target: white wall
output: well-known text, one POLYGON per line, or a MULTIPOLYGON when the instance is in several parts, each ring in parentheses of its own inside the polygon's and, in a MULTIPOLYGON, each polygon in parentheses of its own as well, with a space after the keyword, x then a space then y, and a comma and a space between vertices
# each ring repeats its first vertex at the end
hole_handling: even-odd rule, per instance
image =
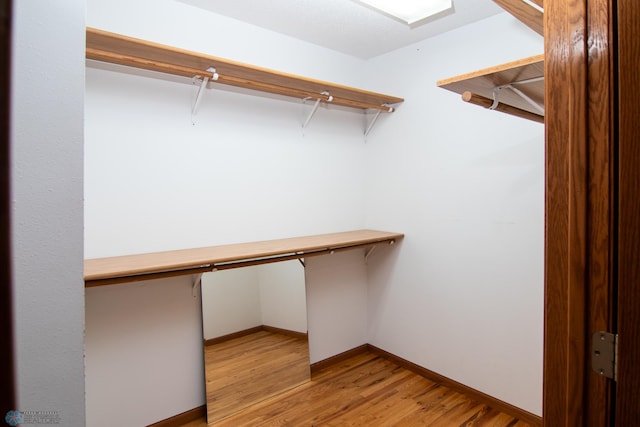
POLYGON ((202 301, 203 336, 205 340, 215 338, 262 325, 258 267, 246 267, 203 274, 201 283, 202 301))
MULTIPOLYGON (((177 81, 111 71, 91 62, 86 69, 85 215, 85 256, 89 258, 276 238, 362 228, 364 221, 365 157, 362 114, 347 109, 321 108, 304 131, 301 126, 312 106, 294 100, 238 93, 221 89, 206 91, 196 118, 190 115, 197 88, 188 80, 177 81)), ((194 358, 202 358, 202 335, 196 337, 188 322, 179 324, 191 341, 161 340, 116 340, 109 333, 109 316, 94 316, 89 311, 109 311, 109 303, 93 295, 87 311, 87 425, 137 425, 155 422, 204 404, 204 393, 199 394, 204 374, 194 369, 194 358), (119 361, 116 365, 135 379, 133 389, 119 390, 102 381, 115 366, 95 354, 106 351, 119 361), (141 354, 154 356, 154 365, 163 366, 167 375, 184 374, 183 383, 158 382, 147 369, 141 354), (122 417, 121 399, 139 400, 142 396, 153 405, 138 407, 134 420, 122 417), (168 345, 174 350, 163 352, 168 345)), ((343 84, 358 85, 365 62, 209 13, 171 0, 89 0, 87 11, 87 25, 198 51, 343 84)), ((362 320, 323 332, 323 324, 316 325, 318 337, 334 336, 339 344, 317 345, 311 349, 311 359, 320 360, 320 354, 348 350, 353 342, 365 343, 365 305, 362 320)), ((122 324, 131 320, 145 326, 151 336, 161 336, 166 322, 143 322, 141 318, 161 319, 168 306, 146 304, 141 315, 131 306, 120 311, 122 324)), ((352 286, 343 279, 341 285, 361 304, 367 304, 363 272, 352 286)), ((198 306, 179 303, 171 314, 191 319, 201 314, 198 306)), ((115 285, 109 290, 110 301, 130 298, 135 286, 115 285)), ((307 276, 307 286, 315 287, 316 299, 330 291, 322 288, 325 273, 307 276)), ((168 288, 149 285, 148 292, 167 293, 168 288)), ((315 312, 321 314, 334 309, 321 302, 315 312)), ((179 279, 167 281, 183 288, 185 299, 189 292, 179 279)), ((134 297, 142 305, 144 298, 134 297)))
POLYGON ((505 13, 371 60, 368 72, 390 77, 384 81, 385 91, 406 97, 393 122, 380 120, 367 143, 368 186, 366 227, 406 232, 404 242, 384 258, 375 253, 369 270, 370 314, 369 334, 371 343, 429 369, 538 415, 542 409, 544 180, 544 126, 461 102, 460 95, 435 87, 438 80, 543 52, 542 39, 505 13))
POLYGON ((175 279, 164 279, 86 289, 86 425, 108 427, 116 425, 142 426, 150 424, 154 420, 163 419, 196 407, 204 395, 205 387, 202 345, 202 319, 200 313, 201 300, 198 293, 193 296, 191 277, 186 276, 175 279))
POLYGON ((25 411, 56 411, 61 425, 80 426, 85 424, 83 345, 84 322, 82 172, 83 134, 84 30, 85 7, 84 0, 65 0, 53 2, 14 1, 11 112, 11 154, 12 230, 14 287, 14 318, 18 409, 25 411))
MULTIPOLYGON (((406 102, 392 115, 381 118, 364 144, 362 115, 347 110, 321 109, 304 132, 300 126, 310 108, 294 101, 217 89, 206 92, 197 117, 189 114, 197 89, 188 82, 116 72, 92 62, 86 70, 85 256, 96 257, 321 233, 367 227, 407 233, 403 242, 392 250, 376 251, 365 267, 360 250, 308 259, 306 272, 311 360, 315 362, 367 342, 534 413, 541 413, 542 341, 543 126, 464 104, 457 95, 435 87, 438 79, 541 52, 542 42, 504 14, 365 62, 167 0, 88 1, 87 25, 276 69, 406 97, 406 102)), ((138 380, 145 386, 124 395, 135 400, 141 392, 154 404, 140 409, 137 420, 148 424, 205 403, 203 395, 197 396, 203 381, 192 361, 201 355, 201 340, 183 323, 189 342, 168 356, 162 350, 175 342, 147 341, 127 347, 118 340, 107 340, 106 317, 87 315, 87 354, 106 341, 126 372, 138 373, 145 362, 137 354, 154 354, 159 365, 186 375, 181 387, 138 380)), ((96 413, 104 424, 124 422, 113 390, 100 381, 111 366, 87 360, 88 425, 98 425, 96 413)), ((133 290, 128 284, 110 287, 112 301, 128 298, 133 290)), ((172 315, 195 319, 200 309, 179 303, 172 315)), ((150 319, 159 319, 166 307, 161 304, 143 310, 150 319)), ((189 298, 191 289, 179 279, 166 280, 189 298)), ((161 334, 165 324, 149 323, 149 334, 161 334)), ((97 298, 90 310, 105 311, 109 306, 97 298)), ((123 312, 123 320, 137 318, 132 310, 123 312)), ((170 290, 156 286, 160 298, 170 290)))
POLYGON ((259 266, 259 290, 261 305, 261 314, 262 324, 292 331, 307 333, 307 301, 305 287, 305 268, 296 260, 274 263, 259 266))
POLYGON ((306 300, 304 270, 297 260, 275 263, 207 273, 202 276, 202 311, 204 339, 210 339, 259 326, 264 325, 305 333, 307 332, 306 300))
POLYGON ((355 250, 307 258, 305 272, 306 281, 309 346, 311 364, 367 343, 367 274, 363 251, 355 250))
MULTIPOLYGON (((197 115, 192 123, 191 108, 198 89, 186 78, 179 83, 103 70, 100 64, 90 63, 87 72, 85 180, 85 254, 88 258, 217 244, 241 242, 350 229, 362 226, 364 219, 364 151, 362 113, 333 107, 320 109, 304 132, 301 126, 312 106, 296 100, 239 94, 219 86, 205 93, 197 115)), ((89 0, 87 12, 87 25, 202 52, 343 84, 357 84, 362 73, 362 61, 229 19, 172 0, 89 0)))

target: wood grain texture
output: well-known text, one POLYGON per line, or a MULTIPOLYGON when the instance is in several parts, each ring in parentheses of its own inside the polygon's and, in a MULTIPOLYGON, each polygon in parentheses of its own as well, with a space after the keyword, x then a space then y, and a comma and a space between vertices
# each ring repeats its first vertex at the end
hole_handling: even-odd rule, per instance
MULTIPOLYGON (((437 81, 438 86, 462 95, 467 91, 492 100, 494 88, 515 82, 544 77, 544 55, 536 55, 526 58, 441 80, 437 81)), ((499 102, 537 115, 541 113, 516 93, 508 89, 502 89, 499 94, 499 102)), ((520 90, 540 105, 544 105, 544 81, 535 82, 516 86, 520 90)))
POLYGON ((190 410, 177 415, 158 422, 152 424, 147 427, 180 427, 184 425, 187 425, 193 422, 199 422, 206 419, 206 404, 201 406, 190 410))
POLYGON ((84 260, 85 286, 92 286, 110 283, 109 279, 121 278, 125 281, 133 281, 137 278, 146 279, 145 275, 153 275, 147 278, 157 278, 153 274, 186 275, 217 269, 241 267, 258 264, 314 256, 342 250, 349 250, 379 244, 388 244, 403 238, 403 234, 371 230, 358 230, 354 231, 245 243, 133 255, 84 260))
MULTIPOLYGON (((364 352, 323 368, 315 374, 310 382, 259 404, 219 422, 209 425, 218 426, 359 426, 378 427, 401 426, 487 426, 500 427, 504 426, 523 427, 529 424, 434 381, 429 380, 378 355, 368 352, 364 352)), ((191 427, 205 426, 204 419, 184 425, 191 427)))
MULTIPOLYGON (((588 339, 597 331, 613 331, 614 276, 615 268, 614 208, 615 200, 614 192, 615 172, 614 104, 613 39, 611 0, 588 0, 587 5, 587 25, 589 36, 587 81, 588 101, 588 188, 587 275, 587 323, 586 327, 588 339)), ((590 425, 607 426, 611 417, 611 397, 613 382, 593 372, 590 367, 590 358, 588 356, 585 377, 585 399, 586 419, 590 425)), ((590 352, 591 343, 589 339, 586 352, 590 352)))
MULTIPOLYGON (((544 124, 544 116, 536 114, 502 103, 498 103, 494 109, 494 110, 540 123, 544 124)), ((489 108, 493 106, 493 100, 467 91, 462 94, 462 100, 485 108, 489 108)))
POLYGON ((402 98, 290 74, 213 56, 203 54, 108 32, 92 28, 87 28, 87 58, 156 71, 190 77, 203 74, 207 68, 214 67, 221 78, 221 83, 290 96, 301 97, 289 91, 299 91, 313 95, 327 92, 334 97, 333 103, 358 108, 379 107, 383 105, 403 102, 402 98), (280 92, 277 88, 283 88, 280 92))
POLYGON ((640 252, 640 149, 638 134, 638 126, 640 115, 640 79, 637 68, 640 55, 640 41, 637 36, 640 26, 640 8, 636 0, 618 0, 619 99, 619 234, 618 321, 619 345, 618 352, 619 372, 616 394, 616 425, 623 426, 637 425, 640 418, 640 406, 638 402, 640 394, 640 368, 638 362, 640 351, 640 264, 638 257, 640 252))
POLYGON ((546 220, 545 243, 545 330, 543 404, 544 426, 587 426, 585 416, 585 378, 589 367, 587 357, 588 332, 587 303, 588 284, 587 265, 588 168, 589 144, 588 138, 587 45, 586 0, 545 0, 545 42, 546 160, 546 193, 545 208, 546 220))
POLYGON ((479 391, 434 372, 372 345, 368 344, 368 350, 393 362, 402 367, 430 380, 447 387, 487 406, 514 417, 533 426, 542 426, 542 418, 479 391))
MULTIPOLYGON (((493 1, 526 25, 540 35, 544 35, 544 20, 543 13, 525 2, 521 0, 495 0, 493 1)), ((535 0, 534 3, 542 7, 542 0, 535 0)))
POLYGON ((204 352, 206 385, 207 419, 209 423, 222 419, 249 407, 309 381, 310 377, 310 368, 308 342, 306 338, 300 338, 262 330, 258 332, 205 347, 204 352))

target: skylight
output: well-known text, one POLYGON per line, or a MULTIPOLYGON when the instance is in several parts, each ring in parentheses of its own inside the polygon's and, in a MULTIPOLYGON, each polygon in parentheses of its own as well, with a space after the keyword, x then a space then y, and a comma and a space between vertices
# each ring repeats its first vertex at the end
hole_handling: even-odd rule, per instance
POLYGON ((411 26, 432 16, 452 8, 452 0, 355 0, 361 3, 365 4, 385 14, 395 18, 411 26))

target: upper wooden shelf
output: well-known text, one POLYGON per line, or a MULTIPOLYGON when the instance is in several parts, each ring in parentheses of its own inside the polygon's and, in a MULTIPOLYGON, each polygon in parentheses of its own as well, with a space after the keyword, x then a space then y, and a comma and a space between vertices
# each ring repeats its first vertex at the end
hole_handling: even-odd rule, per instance
POLYGON ((463 100, 481 105, 488 108, 493 104, 494 88, 512 84, 516 90, 506 87, 498 92, 499 105, 494 109, 540 122, 544 122, 544 113, 516 92, 520 91, 527 97, 540 106, 544 106, 544 55, 542 54, 523 59, 438 81, 438 86, 463 95, 463 100), (517 83, 532 80, 534 82, 523 84, 517 83))
POLYGON ((265 92, 294 97, 319 99, 343 106, 362 109, 375 109, 389 112, 393 111, 392 105, 403 102, 401 98, 294 75, 177 48, 112 33, 92 28, 86 28, 86 57, 90 59, 192 78, 196 76, 214 78, 214 73, 206 70, 211 67, 215 68, 218 83, 265 92))
POLYGON ((179 250, 85 260, 84 269, 85 286, 89 287, 183 275, 187 275, 225 269, 235 268, 314 256, 340 251, 373 246, 383 243, 392 243, 404 237, 404 234, 370 230, 353 231, 264 241, 179 250))
MULTIPOLYGON (((544 55, 542 54, 439 81, 437 85, 462 95, 463 101, 535 121, 544 124, 544 55)), ((540 35, 544 36, 544 19, 543 0, 493 0, 497 4, 540 35)))
POLYGON ((526 1, 520 0, 493 0, 497 4, 540 35, 544 36, 543 13, 543 0, 530 0, 526 1))

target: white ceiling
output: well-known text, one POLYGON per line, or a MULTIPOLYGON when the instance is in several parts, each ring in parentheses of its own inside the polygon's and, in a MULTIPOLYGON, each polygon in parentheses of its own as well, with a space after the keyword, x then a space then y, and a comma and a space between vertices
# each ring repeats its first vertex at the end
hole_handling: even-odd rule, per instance
POLYGON ((353 0, 177 0, 184 3, 284 34, 350 55, 366 59, 382 54, 504 11, 491 0, 453 0, 453 10, 443 13, 412 28, 398 21, 373 10, 353 0))

